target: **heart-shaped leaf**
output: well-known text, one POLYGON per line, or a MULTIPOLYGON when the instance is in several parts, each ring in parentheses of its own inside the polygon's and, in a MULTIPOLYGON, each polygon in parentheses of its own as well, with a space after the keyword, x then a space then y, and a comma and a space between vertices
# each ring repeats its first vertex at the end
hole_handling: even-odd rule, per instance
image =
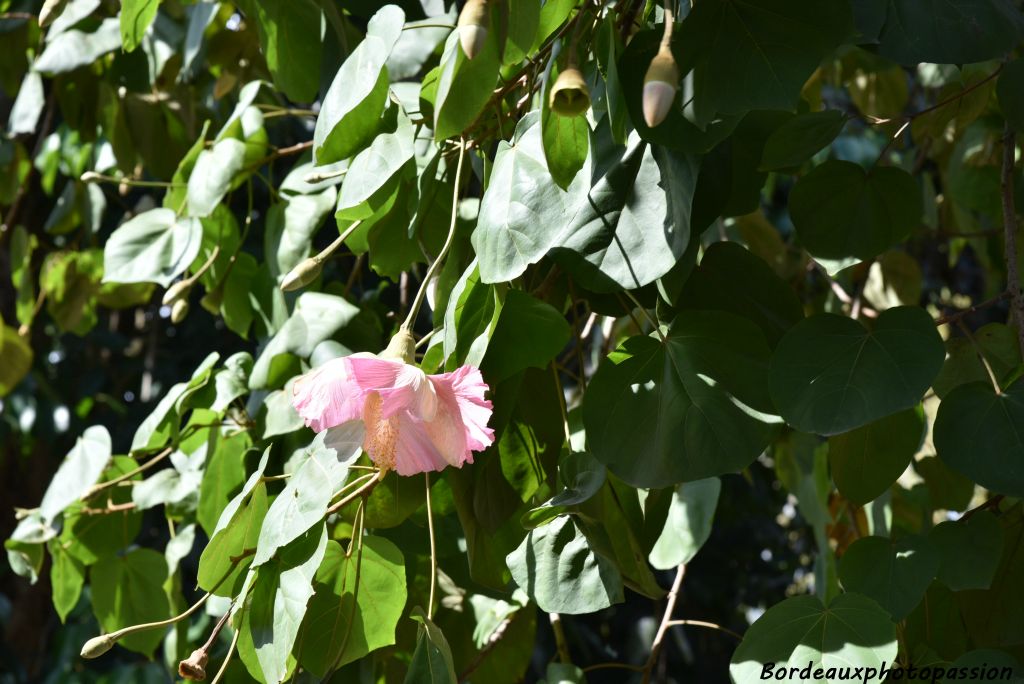
POLYGON ((872 536, 859 539, 852 544, 840 558, 839 575, 845 589, 859 593, 874 599, 898 622, 907 616, 922 599, 939 566, 939 557, 928 537, 909 537, 896 541, 883 537, 872 536))

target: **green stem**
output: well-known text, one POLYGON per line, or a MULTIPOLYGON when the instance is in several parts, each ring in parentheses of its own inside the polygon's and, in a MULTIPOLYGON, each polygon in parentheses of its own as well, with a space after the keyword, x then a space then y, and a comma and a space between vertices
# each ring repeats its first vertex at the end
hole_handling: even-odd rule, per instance
POLYGON ((426 272, 411 306, 407 316, 401 326, 402 329, 411 330, 423 301, 429 283, 446 256, 453 242, 457 224, 458 210, 458 197, 464 157, 466 146, 464 139, 460 139, 458 146, 459 152, 453 194, 453 203, 449 231, 443 247, 426 272))

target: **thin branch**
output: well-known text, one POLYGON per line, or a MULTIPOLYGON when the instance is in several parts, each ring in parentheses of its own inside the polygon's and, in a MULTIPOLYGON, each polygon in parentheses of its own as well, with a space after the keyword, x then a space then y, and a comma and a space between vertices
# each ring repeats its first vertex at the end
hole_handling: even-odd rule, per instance
POLYGON ((945 315, 935 320, 935 325, 942 325, 955 322, 973 313, 997 304, 1008 297, 1009 293, 1005 291, 992 298, 979 303, 960 311, 945 315))
POLYGON ((643 669, 643 684, 649 684, 652 670, 657 661, 663 640, 668 628, 677 600, 686 569, 685 564, 680 564, 677 569, 677 573, 667 597, 666 607, 660 624, 652 644, 650 655, 643 669))
POLYGON ((1002 390, 992 367, 985 355, 982 348, 968 327, 961 318, 955 321, 975 349, 977 355, 985 369, 992 385, 996 395, 1002 395, 1002 390))
POLYGON ((427 610, 427 620, 431 619, 433 615, 438 568, 434 524, 431 498, 430 481, 429 473, 424 473, 425 477, 426 497, 426 506, 428 526, 431 566, 430 586, 427 610))
POLYGON ((564 663, 571 663, 571 657, 561 620, 561 615, 553 611, 549 616, 550 623, 552 628, 560 661, 564 663))
POLYGON ((1017 328, 1018 342, 1022 355, 1024 355, 1024 295, 1021 290, 1020 282, 1021 274, 1017 257, 1017 245, 1016 241, 1018 228, 1014 197, 1013 176, 1015 161, 1015 135, 1008 122, 1004 130, 1003 143, 1003 159, 1001 177, 1002 208, 1004 229, 1005 257, 1008 284, 1006 291, 1010 294, 1014 320, 1017 328))
POLYGON ((609 662, 588 666, 581 669, 584 673, 604 669, 624 669, 639 672, 643 672, 645 667, 625 663, 609 662))
POLYGON ((699 620, 681 619, 679 620, 672 620, 667 623, 668 627, 677 626, 695 626, 704 627, 726 633, 732 636, 738 640, 742 640, 743 636, 729 629, 715 623, 699 620))

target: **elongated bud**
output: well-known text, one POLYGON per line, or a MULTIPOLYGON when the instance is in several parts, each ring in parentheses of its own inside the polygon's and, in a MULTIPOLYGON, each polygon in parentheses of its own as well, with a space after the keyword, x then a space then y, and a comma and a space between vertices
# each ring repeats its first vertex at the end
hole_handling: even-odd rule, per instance
POLYGON ((457 25, 460 43, 464 52, 469 59, 473 59, 482 49, 488 33, 489 15, 489 9, 487 0, 469 0, 464 6, 460 13, 457 25))
POLYGON ((192 285, 186 278, 173 284, 166 290, 162 300, 162 305, 170 306, 179 300, 186 299, 191 289, 192 285))
POLYGON ((94 183, 102 180, 103 178, 102 174, 100 174, 94 171, 88 171, 83 173, 80 177, 80 181, 84 183, 94 183))
POLYGON ((181 323, 189 312, 189 305, 187 299, 179 299, 172 304, 171 317, 172 323, 177 324, 181 323))
POLYGON ((93 638, 87 641, 83 646, 80 653, 81 657, 87 659, 94 659, 104 654, 110 650, 117 641, 116 637, 112 634, 105 634, 93 638))
POLYGON ((549 106, 553 111, 561 116, 574 117, 586 111, 590 105, 590 99, 588 87, 580 71, 574 66, 570 66, 560 73, 549 93, 549 106))
POLYGON ((293 291, 301 288, 309 284, 318 277, 322 270, 321 262, 315 258, 311 257, 305 259, 296 266, 285 276, 280 285, 280 289, 284 291, 293 291))
POLYGON ((645 121, 648 127, 656 127, 664 121, 675 99, 680 77, 679 69, 668 45, 663 44, 656 55, 652 60, 644 78, 644 84, 642 106, 645 121))
POLYGON ((180 662, 178 669, 179 675, 185 679, 195 681, 203 681, 206 677, 205 667, 208 661, 208 655, 205 649, 198 649, 193 651, 189 658, 180 662))
POLYGON ((67 0, 45 0, 39 15, 39 25, 42 29, 50 24, 62 14, 67 4, 67 0))
POLYGON ((377 356, 383 358, 399 360, 405 363, 413 363, 415 356, 415 341, 410 331, 404 328, 401 328, 390 341, 386 349, 377 356))

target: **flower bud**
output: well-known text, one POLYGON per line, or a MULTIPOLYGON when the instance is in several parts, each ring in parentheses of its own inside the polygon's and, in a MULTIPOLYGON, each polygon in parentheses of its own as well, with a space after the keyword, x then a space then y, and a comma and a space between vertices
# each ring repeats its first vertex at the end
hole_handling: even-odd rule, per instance
POLYGON ((410 331, 405 328, 400 328, 399 330, 390 341, 386 349, 377 356, 381 358, 400 360, 406 363, 413 363, 415 356, 415 341, 410 331))
POLYGON ((464 6, 458 18, 457 27, 460 43, 464 52, 469 59, 473 59, 482 49, 487 36, 489 15, 488 0, 469 0, 464 6))
POLYGON ((171 317, 171 323, 178 324, 182 322, 188 313, 189 309, 189 305, 187 299, 179 299, 172 304, 171 317))
POLYGON ((549 93, 549 106, 553 111, 561 116, 574 117, 586 111, 590 105, 590 98, 587 85, 580 71, 575 66, 570 66, 560 73, 549 93))
POLYGON ((198 681, 203 681, 206 677, 205 667, 208 661, 208 655, 205 649, 198 649, 193 651, 189 658, 180 662, 178 669, 179 675, 187 680, 198 681))
POLYGON ((80 177, 80 181, 84 183, 94 183, 102 180, 103 178, 102 174, 100 174, 94 171, 88 171, 83 173, 80 177))
POLYGON ((44 28, 50 24, 62 14, 67 4, 68 0, 45 0, 41 9, 39 16, 39 24, 40 28, 44 28))
POLYGON ((166 306, 170 306, 179 300, 186 299, 190 290, 192 285, 186 278, 173 284, 166 290, 161 303, 166 306))
POLYGON ((662 45, 657 54, 652 60, 644 78, 644 84, 642 104, 644 119, 648 127, 656 127, 664 121, 675 99, 680 77, 679 69, 668 45, 662 45))
POLYGON ((105 634, 93 638, 87 641, 83 646, 80 654, 82 658, 89 659, 94 659, 104 654, 110 650, 116 642, 116 638, 111 634, 105 634))
POLYGON ((280 285, 280 289, 284 291, 292 291, 297 290, 307 285, 317 278, 321 272, 322 267, 320 261, 313 257, 305 259, 296 266, 285 276, 280 285))

